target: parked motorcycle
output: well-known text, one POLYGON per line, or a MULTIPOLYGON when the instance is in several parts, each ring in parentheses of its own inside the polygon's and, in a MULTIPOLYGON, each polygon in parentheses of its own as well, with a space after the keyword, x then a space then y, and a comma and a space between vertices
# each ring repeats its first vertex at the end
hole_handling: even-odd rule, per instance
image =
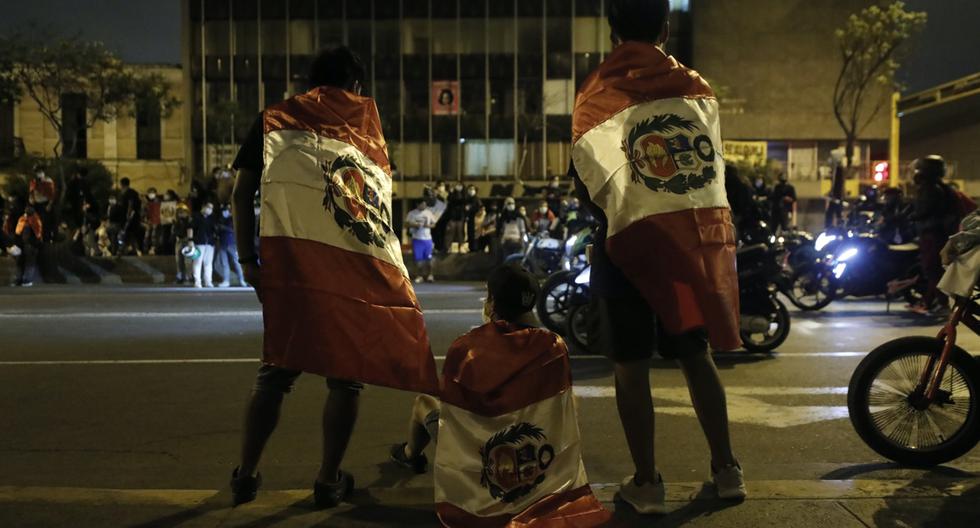
POLYGON ((504 264, 516 264, 539 279, 547 277, 560 269, 564 255, 564 248, 561 240, 552 237, 546 233, 530 236, 523 253, 515 253, 504 258, 504 264))
POLYGON ((579 273, 586 265, 585 248, 593 241, 593 228, 586 228, 572 235, 565 242, 565 253, 561 260, 561 270, 550 275, 542 284, 536 307, 539 320, 547 329, 560 334, 564 334, 566 327, 565 320, 570 307, 569 302, 570 296, 574 294, 577 287, 575 280, 579 273))
MULTIPOLYGON (((738 263, 741 326, 740 333, 745 349, 751 352, 769 352, 779 347, 788 337, 791 324, 789 312, 785 305, 777 296, 779 289, 775 281, 781 269, 779 259, 782 248, 759 244, 740 248, 737 255, 738 263)), ((596 353, 595 346, 598 323, 594 317, 589 286, 591 267, 587 267, 577 274, 574 280, 575 286, 568 298, 569 311, 566 320, 565 339, 573 353, 596 353)))

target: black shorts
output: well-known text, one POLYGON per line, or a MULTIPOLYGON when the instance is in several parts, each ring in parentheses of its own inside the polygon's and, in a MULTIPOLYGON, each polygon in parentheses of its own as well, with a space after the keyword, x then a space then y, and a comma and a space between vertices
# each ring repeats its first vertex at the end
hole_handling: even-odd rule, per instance
POLYGON ((645 299, 637 295, 626 297, 594 297, 593 308, 597 311, 599 322, 599 339, 597 344, 601 351, 613 362, 625 362, 650 359, 655 350, 665 359, 679 359, 708 352, 708 337, 705 329, 697 329, 678 335, 668 334, 645 299))
MULTIPOLYGON (((300 371, 293 370, 267 364, 262 364, 258 371, 254 388, 254 392, 272 392, 285 394, 290 392, 297 378, 301 375, 300 371)), ((326 383, 330 390, 347 390, 359 393, 365 386, 359 382, 327 378, 326 383)))

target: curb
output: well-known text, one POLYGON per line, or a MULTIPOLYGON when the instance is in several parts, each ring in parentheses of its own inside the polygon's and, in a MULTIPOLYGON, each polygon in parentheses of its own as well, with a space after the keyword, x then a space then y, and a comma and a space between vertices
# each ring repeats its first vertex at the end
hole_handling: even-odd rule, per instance
POLYGON ((85 257, 80 257, 78 260, 84 264, 92 273, 98 277, 99 284, 122 285, 123 281, 119 275, 108 271, 85 257))

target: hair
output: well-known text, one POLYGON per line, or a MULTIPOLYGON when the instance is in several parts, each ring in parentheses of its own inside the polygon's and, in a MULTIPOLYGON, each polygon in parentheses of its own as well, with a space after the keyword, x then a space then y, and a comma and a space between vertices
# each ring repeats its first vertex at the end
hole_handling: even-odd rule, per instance
POLYGON ((945 159, 938 155, 930 155, 915 161, 915 166, 916 173, 920 174, 925 179, 929 181, 941 181, 945 175, 946 169, 945 159))
POLYGON ((120 181, 120 185, 125 187, 129 187, 131 183, 129 178, 127 177, 123 177, 120 181))
POLYGON ((365 67, 360 58, 349 48, 343 46, 320 51, 312 62, 309 73, 309 80, 311 87, 328 86, 340 88, 350 88, 356 82, 362 82, 365 76, 365 67))
POLYGON ((515 322, 534 308, 539 292, 538 282, 527 272, 513 265, 504 265, 496 268, 491 272, 487 282, 489 300, 493 302, 493 308, 496 316, 509 322, 515 322))
POLYGON ((660 38, 667 23, 670 11, 670 5, 669 0, 611 0, 608 4, 608 19, 613 35, 624 41, 634 41, 655 42, 660 38))

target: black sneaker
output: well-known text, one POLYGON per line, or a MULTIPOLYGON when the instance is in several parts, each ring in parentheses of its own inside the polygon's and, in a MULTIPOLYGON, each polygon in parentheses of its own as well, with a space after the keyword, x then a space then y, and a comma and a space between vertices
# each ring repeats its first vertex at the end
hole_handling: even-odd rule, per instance
POLYGON ((428 461, 426 455, 422 453, 414 457, 410 458, 405 455, 405 447, 408 443, 394 444, 390 450, 390 459, 402 467, 412 470, 415 474, 422 474, 426 473, 428 461))
POLYGON ((334 483, 322 483, 318 481, 314 481, 314 498, 316 506, 320 508, 331 508, 335 507, 346 500, 352 492, 354 487, 354 479, 352 475, 344 471, 338 471, 338 481, 334 483))
POLYGON ((255 500, 258 490, 261 485, 262 479, 261 474, 257 473, 254 477, 249 476, 239 477, 239 468, 236 467, 232 474, 231 485, 233 496, 233 506, 235 506, 251 502, 255 500))

